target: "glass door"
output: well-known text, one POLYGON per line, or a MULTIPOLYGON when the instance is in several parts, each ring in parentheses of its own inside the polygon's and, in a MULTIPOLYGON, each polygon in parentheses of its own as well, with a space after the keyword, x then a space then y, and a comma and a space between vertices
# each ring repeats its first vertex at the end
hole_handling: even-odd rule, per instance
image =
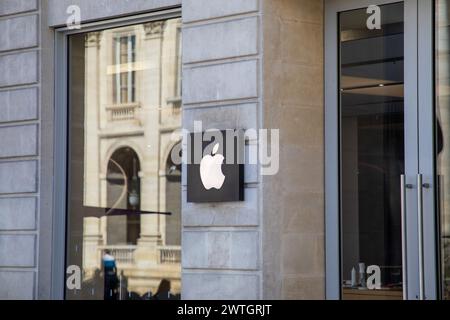
POLYGON ((404 51, 404 4, 401 2, 379 6, 380 26, 369 30, 367 23, 369 17, 365 8, 341 12, 339 16, 340 36, 340 125, 341 187, 342 299, 403 299, 402 211, 400 177, 405 174, 405 129, 404 68, 405 62, 404 51), (368 267, 377 274, 374 283, 375 291, 367 283, 368 267))
POLYGON ((432 36, 432 0, 376 1, 331 0, 326 7, 326 168, 327 262, 327 298, 350 300, 367 300, 436 299, 435 197, 433 153, 432 36))

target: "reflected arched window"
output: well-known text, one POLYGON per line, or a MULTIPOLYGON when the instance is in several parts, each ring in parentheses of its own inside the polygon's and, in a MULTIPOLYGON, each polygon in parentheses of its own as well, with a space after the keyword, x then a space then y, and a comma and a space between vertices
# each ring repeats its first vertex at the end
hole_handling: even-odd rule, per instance
POLYGON ((169 245, 179 246, 181 243, 181 171, 181 164, 175 164, 171 156, 174 149, 179 148, 179 143, 172 148, 166 161, 165 178, 166 176, 166 211, 172 214, 166 218, 165 230, 166 234, 166 244, 169 245))
POLYGON ((108 217, 107 232, 108 244, 136 244, 139 236, 140 228, 140 219, 137 213, 140 211, 141 193, 141 183, 139 175, 140 167, 140 162, 136 152, 131 147, 126 147, 116 150, 108 161, 107 176, 107 202, 108 208, 130 210, 130 214, 120 216, 108 217), (126 230, 126 232, 118 232, 118 230, 126 230), (132 214, 134 210, 137 214, 132 214))
POLYGON ((180 148, 179 145, 181 143, 179 143, 173 147, 166 161, 166 176, 168 180, 173 181, 181 181, 181 163, 175 164, 172 158, 172 152, 175 150, 180 148))

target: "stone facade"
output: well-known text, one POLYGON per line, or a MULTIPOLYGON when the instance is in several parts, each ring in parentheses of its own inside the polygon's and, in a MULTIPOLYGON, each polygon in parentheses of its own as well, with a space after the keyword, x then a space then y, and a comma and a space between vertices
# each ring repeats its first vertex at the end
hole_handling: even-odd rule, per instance
MULTIPOLYGON (((183 1, 183 100, 184 116, 183 126, 189 130, 193 130, 193 121, 202 121, 205 129, 226 129, 231 128, 256 129, 260 128, 261 92, 261 84, 259 76, 261 71, 261 14, 259 1, 227 1, 226 5, 221 1, 191 1, 183 1)), ((253 177, 247 176, 245 188, 245 202, 236 204, 200 205, 186 203, 185 189, 183 193, 183 239, 182 243, 183 261, 182 286, 184 299, 204 298, 257 299, 262 298, 261 287, 261 235, 260 180, 257 173, 253 177), (215 284, 207 283, 208 279, 214 279, 215 284)), ((256 169, 247 167, 244 171, 249 172, 256 169)))
MULTIPOLYGON (((73 0, 4 0, 0 2, 0 28, 8 30, 0 35, 0 110, 0 209, 0 298, 46 299, 63 297, 52 292, 52 279, 64 276, 52 270, 52 232, 54 215, 66 213, 53 212, 53 124, 54 27, 65 25, 67 5, 80 5, 83 23, 182 6, 183 36, 183 127, 192 131, 194 121, 203 121, 204 129, 253 128, 275 128, 281 131, 280 173, 272 177, 262 176, 258 166, 247 165, 245 169, 245 203, 193 204, 186 202, 186 177, 183 170, 182 187, 182 299, 285 299, 324 298, 324 265, 323 108, 323 0, 163 0, 107 1, 73 0)), ((253 141, 248 141, 248 149, 253 141)))
POLYGON ((277 176, 264 177, 263 192, 263 242, 264 262, 263 269, 264 277, 263 284, 264 298, 273 299, 325 299, 324 192, 324 112, 323 87, 323 0, 292 0, 274 1, 266 0, 264 4, 264 128, 280 128, 280 170, 277 176))
POLYGON ((39 60, 42 52, 39 31, 39 17, 41 8, 37 0, 8 0, 0 2, 0 28, 3 32, 0 38, 0 114, 0 150, 0 206, 1 210, 0 237, 0 298, 15 299, 37 299, 37 274, 39 266, 37 256, 37 249, 39 241, 39 184, 40 152, 39 148, 40 132, 40 87, 41 77, 39 60))

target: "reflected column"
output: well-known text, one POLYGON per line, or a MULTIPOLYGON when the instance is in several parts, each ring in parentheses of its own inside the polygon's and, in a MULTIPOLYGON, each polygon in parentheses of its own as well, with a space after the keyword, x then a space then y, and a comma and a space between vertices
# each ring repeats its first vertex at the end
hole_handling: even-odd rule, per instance
MULTIPOLYGON (((161 93, 162 89, 161 85, 162 79, 161 73, 163 32, 165 27, 165 21, 155 21, 143 25, 143 36, 137 45, 142 47, 137 51, 142 53, 142 57, 138 57, 137 61, 142 61, 144 71, 138 77, 138 95, 143 103, 141 120, 144 128, 144 137, 145 143, 144 158, 140 175, 141 181, 141 210, 155 212, 159 211, 159 189, 158 176, 159 170, 160 116, 159 111, 161 107, 161 93)), ((140 267, 155 265, 159 263, 159 258, 157 247, 161 243, 160 218, 158 214, 141 215, 141 230, 140 237, 138 241, 138 248, 135 253, 135 258, 136 264, 140 267)))

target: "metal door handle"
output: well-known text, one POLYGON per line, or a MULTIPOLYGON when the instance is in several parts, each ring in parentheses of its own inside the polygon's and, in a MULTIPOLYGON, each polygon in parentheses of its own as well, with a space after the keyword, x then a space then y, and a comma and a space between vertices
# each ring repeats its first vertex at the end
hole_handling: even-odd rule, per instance
POLYGON ((403 294, 403 299, 408 300, 407 276, 407 219, 406 198, 406 189, 413 187, 410 185, 406 185, 406 179, 405 175, 401 175, 401 223, 402 245, 402 272, 403 294))
POLYGON ((417 179, 417 197, 418 205, 417 203, 418 215, 418 233, 419 265, 419 300, 425 300, 425 295, 424 288, 425 290, 424 281, 424 262, 423 239, 423 188, 425 187, 423 183, 423 178, 422 174, 418 174, 417 179))

